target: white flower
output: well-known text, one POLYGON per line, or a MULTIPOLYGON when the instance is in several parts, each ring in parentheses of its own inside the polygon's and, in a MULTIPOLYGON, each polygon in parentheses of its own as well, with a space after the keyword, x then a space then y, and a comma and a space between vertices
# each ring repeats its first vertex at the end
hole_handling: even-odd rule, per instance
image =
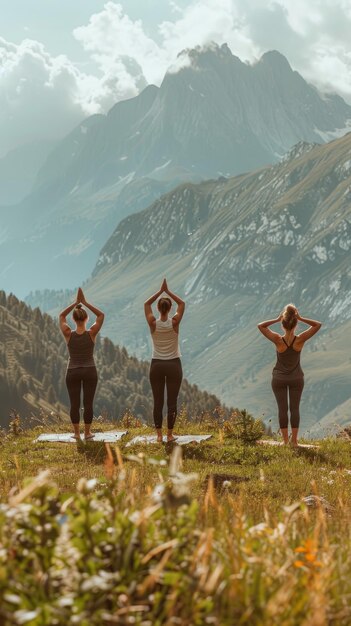
POLYGON ((14 616, 17 624, 26 624, 26 623, 31 621, 37 617, 40 611, 36 610, 32 611, 24 610, 19 610, 14 613, 14 616))
POLYGON ((251 534, 260 533, 260 532, 264 532, 268 527, 266 523, 263 522, 249 528, 248 532, 251 534))
POLYGON ((97 484, 97 480, 95 478, 87 481, 86 485, 86 489, 89 491, 93 490, 97 484))
POLYGON ((17 595, 8 593, 4 595, 4 600, 9 603, 14 604, 20 604, 21 600, 21 598, 17 595))
POLYGON ((64 597, 58 600, 58 606, 63 607, 68 606, 72 606, 74 602, 74 599, 71 597, 64 597))
POLYGON ((272 536, 273 539, 283 536, 286 530, 286 525, 281 522, 279 522, 277 526, 274 530, 272 536))
POLYGON ((155 502, 161 502, 163 498, 164 497, 162 497, 165 491, 165 485, 163 484, 160 484, 156 485, 152 493, 152 500, 155 502))
POLYGON ((106 591, 111 588, 111 584, 115 579, 115 575, 104 571, 100 571, 99 574, 90 577, 82 583, 81 587, 82 591, 92 591, 90 590, 98 591, 96 590, 106 591))

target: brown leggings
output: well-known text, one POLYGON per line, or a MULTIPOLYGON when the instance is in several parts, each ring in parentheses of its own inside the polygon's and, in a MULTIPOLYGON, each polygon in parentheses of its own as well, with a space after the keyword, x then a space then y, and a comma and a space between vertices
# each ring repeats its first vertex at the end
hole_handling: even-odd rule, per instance
POLYGON ((173 429, 177 413, 177 399, 181 384, 182 378, 182 365, 179 357, 167 360, 157 359, 152 359, 150 369, 150 380, 154 401, 154 405, 153 416, 156 429, 161 429, 163 418, 162 414, 164 402, 164 397, 165 385, 167 390, 167 425, 169 430, 173 429))
POLYGON ((304 384, 304 380, 303 378, 287 381, 272 378, 271 384, 278 406, 278 410, 279 424, 281 429, 285 429, 288 428, 288 406, 287 393, 289 389, 290 424, 292 428, 299 428, 300 416, 299 407, 304 384))
POLYGON ((88 366, 68 369, 66 375, 66 383, 70 400, 70 416, 73 424, 78 424, 80 420, 81 389, 83 391, 83 403, 84 411, 83 416, 85 424, 91 424, 93 419, 93 401, 98 380, 97 371, 95 366, 88 366))

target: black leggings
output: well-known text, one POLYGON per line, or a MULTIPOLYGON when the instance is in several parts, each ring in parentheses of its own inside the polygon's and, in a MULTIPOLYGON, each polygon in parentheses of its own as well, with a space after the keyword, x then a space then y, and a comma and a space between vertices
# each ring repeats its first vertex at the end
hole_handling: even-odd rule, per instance
POLYGON ((152 359, 151 363, 149 376, 153 394, 154 404, 153 416, 156 429, 161 429, 163 418, 162 413, 164 402, 164 396, 165 384, 167 391, 167 425, 169 430, 173 429, 177 413, 177 399, 182 379, 182 365, 179 357, 167 360, 157 359, 152 359))
POLYGON ((80 409, 81 387, 83 387, 84 424, 91 424, 93 419, 93 402, 98 380, 96 366, 90 367, 83 367, 68 369, 66 375, 66 383, 71 404, 70 413, 71 420, 73 424, 78 424, 80 421, 80 409))
POLYGON ((278 412, 280 428, 284 429, 288 428, 288 409, 287 392, 289 388, 290 423, 292 428, 299 428, 300 416, 299 407, 304 384, 304 379, 302 378, 291 381, 284 381, 273 378, 271 384, 278 406, 278 412))

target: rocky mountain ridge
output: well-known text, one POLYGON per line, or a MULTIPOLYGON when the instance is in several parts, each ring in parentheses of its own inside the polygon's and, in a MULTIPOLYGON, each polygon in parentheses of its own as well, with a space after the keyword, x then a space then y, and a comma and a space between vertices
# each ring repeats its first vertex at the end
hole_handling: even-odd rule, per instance
POLYGON ((72 287, 85 278, 93 268, 99 252, 121 219, 129 214, 147 207, 157 198, 182 182, 195 182, 208 177, 222 178, 275 162, 298 141, 324 142, 331 133, 344 133, 351 116, 351 108, 339 97, 322 95, 291 68, 287 60, 276 51, 268 52, 254 65, 245 64, 232 54, 227 46, 212 46, 185 51, 182 55, 189 60, 177 71, 171 68, 159 88, 151 85, 135 98, 117 103, 106 115, 95 115, 84 121, 52 151, 38 175, 33 193, 19 205, 3 213, 0 252, 2 287, 23 295, 31 289, 72 287))

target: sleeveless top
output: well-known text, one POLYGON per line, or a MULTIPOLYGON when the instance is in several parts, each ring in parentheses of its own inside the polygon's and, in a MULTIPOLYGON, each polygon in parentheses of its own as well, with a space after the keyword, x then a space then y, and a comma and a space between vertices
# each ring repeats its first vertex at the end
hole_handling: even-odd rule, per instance
POLYGON ((167 321, 156 320, 156 330, 151 334, 153 345, 152 358, 165 360, 180 357, 181 355, 179 348, 179 341, 178 343, 179 335, 174 330, 171 317, 166 320, 167 321))
POLYGON ((68 369, 72 369, 82 367, 91 367, 95 366, 95 363, 93 355, 95 345, 88 331, 86 331, 80 335, 76 331, 72 331, 68 344, 69 358, 68 365, 68 369))
POLYGON ((284 380, 293 380, 303 378, 304 374, 301 368, 300 361, 300 353, 292 348, 293 344, 296 338, 296 335, 293 340, 289 347, 283 337, 284 343, 288 346, 286 350, 282 353, 277 352, 277 361, 275 366, 273 369, 272 374, 275 379, 284 380))

